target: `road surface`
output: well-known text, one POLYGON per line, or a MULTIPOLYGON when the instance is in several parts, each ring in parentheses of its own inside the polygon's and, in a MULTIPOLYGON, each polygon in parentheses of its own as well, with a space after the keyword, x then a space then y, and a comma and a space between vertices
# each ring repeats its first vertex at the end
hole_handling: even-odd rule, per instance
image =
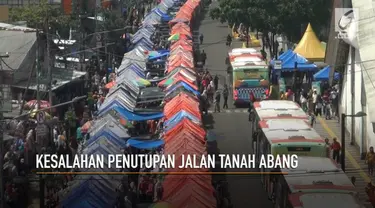
MULTIPOLYGON (((249 126, 247 109, 238 109, 234 108, 231 96, 229 96, 228 104, 230 108, 219 113, 210 113, 205 119, 208 125, 217 136, 218 147, 221 153, 236 154, 248 154, 252 153, 251 142, 251 137, 252 133, 249 126)), ((219 78, 219 90, 226 83, 230 83, 227 77, 225 61, 229 48, 225 45, 227 36, 229 32, 228 26, 210 18, 207 11, 205 18, 202 22, 200 28, 200 33, 204 33, 204 43, 199 47, 206 52, 207 56, 206 66, 213 76, 217 74, 219 78)), ((229 184, 229 190, 231 195, 233 206, 235 208, 249 207, 256 208, 269 208, 273 206, 269 200, 261 184, 259 175, 246 176, 232 175, 228 175, 227 180, 229 184)), ((237 170, 227 169, 227 172, 234 171, 257 171, 247 169, 237 170)), ((242 43, 234 42, 233 47, 241 47, 242 43)), ((217 2, 213 2, 210 8, 217 6, 217 2)))

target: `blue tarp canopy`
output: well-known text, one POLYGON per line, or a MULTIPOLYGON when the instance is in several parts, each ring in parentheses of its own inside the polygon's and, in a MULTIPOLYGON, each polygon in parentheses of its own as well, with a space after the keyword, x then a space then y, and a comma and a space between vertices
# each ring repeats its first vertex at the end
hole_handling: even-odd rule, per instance
POLYGON ((127 144, 133 147, 140 149, 154 149, 159 147, 165 144, 163 140, 139 140, 135 138, 130 138, 127 142, 127 144))
POLYGON ((188 91, 198 96, 200 95, 200 93, 192 88, 191 86, 183 81, 180 81, 169 89, 168 90, 166 94, 166 96, 167 96, 180 88, 183 88, 188 91))
POLYGON ((127 71, 131 71, 135 73, 138 77, 140 77, 144 79, 145 78, 145 74, 143 69, 136 63, 133 63, 129 65, 124 68, 123 68, 120 70, 118 70, 118 77, 122 76, 125 73, 127 73, 127 71))
POLYGON ((96 140, 102 137, 104 137, 108 139, 111 143, 115 144, 121 148, 126 147, 126 141, 122 138, 117 137, 116 135, 111 132, 107 130, 102 130, 94 135, 90 135, 90 139, 87 141, 87 145, 89 145, 95 142, 96 142, 96 140))
POLYGON ((188 118, 191 121, 195 123, 200 124, 200 119, 199 119, 191 114, 183 110, 177 113, 168 120, 164 122, 165 130, 166 131, 167 131, 172 128, 176 125, 180 123, 184 118, 188 118))
POLYGON ((119 106, 124 107, 125 107, 122 103, 116 100, 113 101, 108 105, 102 108, 102 107, 99 109, 98 114, 100 116, 104 115, 106 113, 111 110, 114 110, 114 108, 119 106))
POLYGON ((174 19, 170 16, 165 12, 164 12, 160 9, 156 7, 155 9, 151 10, 153 12, 159 15, 160 16, 162 21, 171 21, 169 20, 174 19))
POLYGON ((152 54, 148 57, 148 61, 149 59, 150 61, 159 59, 164 58, 168 56, 169 56, 170 52, 167 50, 163 50, 159 52, 158 50, 156 53, 150 53, 152 54))
MULTIPOLYGON (((316 65, 312 63, 310 63, 307 59, 300 55, 290 50, 287 51, 279 57, 280 58, 278 59, 282 61, 282 71, 287 71, 294 70, 295 68, 295 63, 297 63, 297 69, 300 71, 315 71, 318 69, 316 65)), ((272 61, 271 64, 274 64, 274 61, 272 61)))
MULTIPOLYGON (((314 79, 314 80, 319 81, 325 81, 329 80, 329 77, 331 68, 330 66, 326 66, 326 67, 322 69, 313 75, 314 79)), ((335 72, 334 75, 334 79, 337 80, 340 78, 340 74, 337 72, 335 72)))
POLYGON ((114 190, 107 185, 104 184, 107 182, 100 180, 92 180, 91 181, 89 177, 86 181, 80 184, 70 192, 69 196, 62 200, 62 207, 71 208, 77 208, 88 207, 92 208, 109 207, 113 207, 116 202, 116 194, 114 190))
POLYGON ((155 44, 148 38, 151 38, 146 36, 142 36, 138 38, 134 38, 132 41, 133 44, 135 45, 139 44, 138 45, 142 46, 146 45, 147 46, 152 46, 155 44))
POLYGON ((163 113, 145 114, 144 115, 136 114, 127 110, 127 109, 116 106, 115 108, 114 106, 114 110, 116 110, 120 115, 122 117, 128 121, 142 121, 159 119, 163 117, 164 117, 164 115, 163 113))

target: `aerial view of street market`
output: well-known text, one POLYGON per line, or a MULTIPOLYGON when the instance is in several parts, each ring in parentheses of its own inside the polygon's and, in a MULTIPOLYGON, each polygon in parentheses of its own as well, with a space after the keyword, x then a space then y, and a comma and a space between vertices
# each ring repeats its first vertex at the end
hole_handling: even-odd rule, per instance
POLYGON ((288 0, 142 0, 136 1, 90 0, 5 0, 0 3, 0 166, 0 208, 247 208, 316 208, 360 208, 375 207, 375 186, 373 182, 375 162, 375 108, 372 104, 374 66, 375 33, 368 32, 375 26, 375 21, 364 21, 373 18, 373 4, 355 0, 303 0, 292 2, 288 0), (211 158, 242 156, 250 161, 246 167, 217 161, 211 158), (79 157, 89 161, 90 165, 73 166, 65 165, 79 157), (265 157, 278 159, 279 166, 262 166, 265 157), (114 165, 117 156, 132 158, 124 165, 114 165), (52 155, 60 161, 51 166, 46 165, 52 155), (173 159, 173 165, 159 161, 164 157, 173 159), (132 162, 140 155, 140 162, 132 162))

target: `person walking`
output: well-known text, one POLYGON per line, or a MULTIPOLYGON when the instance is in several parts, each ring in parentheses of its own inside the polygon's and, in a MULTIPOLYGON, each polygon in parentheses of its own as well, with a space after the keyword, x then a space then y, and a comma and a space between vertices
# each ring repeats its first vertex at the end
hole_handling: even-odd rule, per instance
POLYGON ((207 55, 203 49, 201 55, 201 56, 203 67, 205 65, 207 57, 207 55))
POLYGON ((337 138, 333 138, 333 143, 331 144, 331 148, 333 151, 333 160, 334 160, 338 163, 340 163, 340 156, 341 146, 339 142, 338 143, 337 138))
POLYGON ((204 37, 205 36, 201 33, 199 37, 200 43, 201 44, 203 44, 204 37))
POLYGON ((219 79, 217 75, 216 74, 213 81, 215 86, 215 91, 219 90, 218 89, 218 85, 219 79))
POLYGON ((368 174, 371 176, 373 176, 374 165, 375 161, 375 154, 374 149, 375 148, 371 147, 370 146, 369 151, 366 156, 366 159, 365 163, 366 162, 368 166, 368 174))
POLYGON ((228 109, 228 102, 227 104, 228 100, 229 92, 228 87, 225 83, 224 85, 223 92, 222 92, 224 100, 223 109, 228 109))
POLYGON ((220 104, 221 94, 219 90, 218 89, 215 93, 214 104, 214 110, 215 114, 216 112, 220 112, 220 104))

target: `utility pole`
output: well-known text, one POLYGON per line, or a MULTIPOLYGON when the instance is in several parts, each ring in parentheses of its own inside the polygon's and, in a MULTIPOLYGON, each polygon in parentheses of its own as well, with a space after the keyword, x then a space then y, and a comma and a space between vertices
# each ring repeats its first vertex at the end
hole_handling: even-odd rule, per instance
MULTIPOLYGON (((39 29, 37 29, 36 36, 37 34, 36 51, 36 72, 37 90, 37 108, 39 111, 41 102, 40 93, 40 63, 39 58, 40 52, 39 54, 40 46, 39 29)), ((39 175, 39 180, 40 198, 40 207, 43 208, 44 208, 45 204, 44 199, 45 199, 44 194, 44 182, 43 175, 39 175)))
POLYGON ((108 69, 109 63, 109 57, 108 50, 107 41, 108 43, 107 38, 108 37, 107 33, 104 34, 104 38, 105 54, 106 58, 104 66, 105 67, 106 75, 106 81, 108 84, 109 80, 109 73, 108 69))
MULTIPOLYGON (((0 151, 3 155, 4 153, 3 141, 4 139, 3 120, 4 114, 3 116, 4 109, 5 111, 3 104, 7 101, 4 94, 3 88, 4 80, 1 77, 0 79, 0 151)), ((5 207, 5 197, 4 190, 5 188, 3 183, 4 181, 3 169, 4 163, 3 157, 1 154, 0 159, 0 206, 1 208, 5 207)), ((3 55, 5 56, 0 56, 0 71, 1 72, 3 68, 2 67, 3 58, 7 58, 10 56, 8 55, 3 55)), ((4 76, 0 73, 0 77, 2 76, 4 76)))
POLYGON ((36 47, 36 74, 37 90, 37 108, 39 111, 40 107, 40 75, 40 71, 39 54, 40 46, 39 29, 37 29, 36 34, 37 38, 36 47))
MULTIPOLYGON (((355 53, 356 49, 353 47, 352 46, 350 50, 351 52, 351 91, 352 102, 351 105, 351 115, 355 115, 356 111, 355 113, 355 58, 356 60, 355 53)), ((355 121, 356 121, 355 117, 351 117, 351 126, 350 141, 350 145, 354 145, 355 141, 355 121)))
POLYGON ((50 47, 50 43, 49 26, 49 20, 47 15, 46 27, 46 31, 47 49, 47 61, 48 79, 48 83, 49 103, 52 107, 53 103, 53 99, 52 86, 52 74, 51 63, 50 52, 51 54, 50 47))

